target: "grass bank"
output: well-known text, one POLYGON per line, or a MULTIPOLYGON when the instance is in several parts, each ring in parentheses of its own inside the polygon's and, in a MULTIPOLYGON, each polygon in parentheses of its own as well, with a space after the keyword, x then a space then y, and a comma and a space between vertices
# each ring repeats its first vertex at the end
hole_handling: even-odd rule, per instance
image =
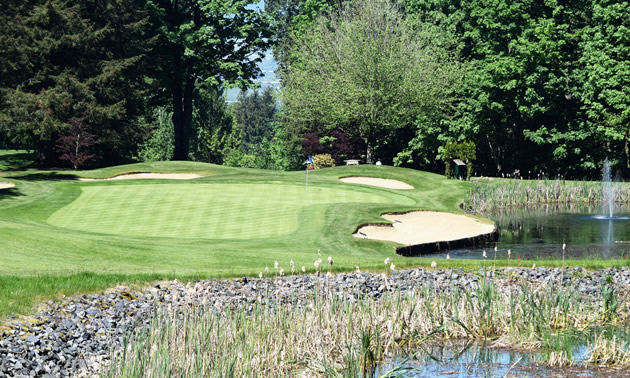
MULTIPOLYGON (((169 272, 127 273, 88 271, 46 273, 25 271, 0 275, 0 322, 8 316, 28 313, 34 310, 36 305, 52 299, 87 293, 94 293, 120 285, 136 285, 143 286, 155 281, 177 279, 184 282, 200 279, 218 278, 253 277, 264 271, 266 267, 262 266, 241 270, 226 269, 222 270, 216 269, 193 272, 181 272, 174 270, 169 272)), ((532 267, 532 265, 548 267, 579 266, 589 270, 626 267, 630 265, 628 260, 609 260, 593 259, 571 260, 564 261, 547 259, 527 260, 451 260, 436 260, 437 268, 450 269, 462 268, 467 271, 472 271, 484 266, 489 267, 532 267)), ((391 260, 398 269, 415 267, 430 268, 433 260, 421 258, 408 259, 392 258, 391 260)), ((370 264, 355 264, 363 270, 378 272, 387 271, 381 260, 370 264)), ((330 271, 334 273, 351 271, 355 268, 338 264, 335 257, 335 265, 330 271)), ((280 266, 289 273, 290 261, 279 260, 280 266)), ((305 267, 308 274, 315 273, 316 270, 312 263, 305 267)), ((267 266, 273 269, 273 261, 267 266)), ((316 252, 313 256, 313 263, 317 257, 316 252)), ((298 272, 301 266, 297 265, 298 272)))
MULTIPOLYGON (((120 282, 146 282, 164 277, 197 278, 253 275, 278 260, 288 272, 289 260, 313 272, 318 250, 335 258, 334 270, 353 270, 358 264, 363 269, 380 269, 386 256, 400 267, 426 264, 422 260, 401 258, 394 254, 394 243, 357 239, 351 235, 361 223, 388 222, 380 217, 382 212, 418 209, 459 212, 458 204, 468 188, 468 183, 445 179, 441 176, 413 170, 381 166, 340 167, 309 172, 308 192, 305 185, 305 172, 283 172, 233 168, 193 162, 156 162, 134 164, 89 171, 6 170, 0 173, 1 179, 15 183, 14 189, 0 191, 0 229, 1 251, 0 276, 5 280, 0 295, 0 316, 31 311, 34 304, 56 296, 102 289, 120 282), (145 180, 81 182, 69 179, 79 177, 104 178, 132 172, 195 173, 204 177, 192 180, 145 180), (412 184, 415 189, 404 191, 341 183, 338 178, 346 176, 366 176, 396 179, 412 184), (92 277, 83 286, 81 276, 92 277)), ((5 154, 6 167, 14 163, 9 162, 11 154, 5 154)))

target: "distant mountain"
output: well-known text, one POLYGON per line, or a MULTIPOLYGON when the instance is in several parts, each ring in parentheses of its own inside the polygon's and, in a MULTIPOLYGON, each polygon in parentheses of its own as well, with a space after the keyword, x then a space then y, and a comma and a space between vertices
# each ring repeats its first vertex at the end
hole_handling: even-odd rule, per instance
MULTIPOLYGON (((261 63, 258 65, 262 72, 262 74, 257 78, 253 81, 260 83, 262 88, 268 87, 279 88, 280 86, 278 79, 275 72, 277 68, 277 64, 270 50, 264 57, 261 63)), ((232 88, 227 91, 227 96, 226 100, 229 104, 229 102, 235 102, 240 91, 240 89, 236 88, 232 88)))

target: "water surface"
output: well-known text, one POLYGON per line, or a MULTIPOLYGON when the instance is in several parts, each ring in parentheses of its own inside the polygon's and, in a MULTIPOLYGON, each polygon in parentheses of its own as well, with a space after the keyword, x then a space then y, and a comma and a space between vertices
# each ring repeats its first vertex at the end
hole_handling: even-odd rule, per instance
MULTIPOLYGON (((566 243, 565 258, 626 258, 630 253, 630 204, 615 204, 613 211, 614 216, 610 218, 600 205, 591 205, 575 204, 564 206, 545 206, 510 209, 505 209, 483 215, 496 222, 499 234, 496 258, 508 258, 507 250, 511 250, 511 259, 561 258, 563 253, 562 245, 566 243)), ((482 258, 483 249, 463 249, 450 252, 450 258, 482 258)), ((486 248, 487 259, 493 259, 495 255, 493 248, 486 248)), ((437 257, 446 257, 445 252, 437 257)))

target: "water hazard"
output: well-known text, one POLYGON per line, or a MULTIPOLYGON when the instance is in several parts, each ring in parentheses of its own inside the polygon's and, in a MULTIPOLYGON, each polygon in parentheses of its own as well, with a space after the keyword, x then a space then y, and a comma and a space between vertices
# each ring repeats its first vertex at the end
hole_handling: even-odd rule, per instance
MULTIPOLYGON (((609 215, 608 211, 603 212, 602 206, 574 204, 563 206, 543 206, 531 208, 504 209, 483 215, 495 221, 498 227, 499 235, 496 254, 497 259, 508 259, 508 249, 512 259, 563 258, 563 243, 566 247, 564 251, 565 258, 627 258, 630 254, 630 204, 615 204, 612 210, 613 216, 609 215)), ((450 258, 482 258, 483 249, 463 249, 450 252, 450 258)), ((487 258, 492 260, 495 256, 495 250, 491 247, 485 249, 487 258)), ((447 253, 441 253, 438 257, 445 257, 447 253)))
MULTIPOLYGON (((592 367, 565 367, 559 368, 546 366, 542 361, 541 353, 527 352, 521 352, 505 349, 497 349, 489 348, 476 344, 468 344, 457 346, 444 346, 436 345, 427 347, 420 357, 413 359, 395 359, 379 365, 373 375, 368 375, 373 377, 390 376, 419 377, 516 377, 520 376, 531 377, 600 377, 625 376, 625 371, 619 371, 611 369, 602 370, 592 367)), ((585 346, 579 349, 586 350, 585 346)))

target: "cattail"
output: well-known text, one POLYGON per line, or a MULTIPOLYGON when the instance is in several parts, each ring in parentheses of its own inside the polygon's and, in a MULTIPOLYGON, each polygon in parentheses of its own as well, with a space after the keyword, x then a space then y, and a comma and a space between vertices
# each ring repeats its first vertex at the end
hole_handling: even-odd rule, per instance
POLYGON ((331 256, 328 256, 328 263, 331 267, 333 264, 333 260, 331 256))
POLYGON ((284 275, 284 269, 280 268, 280 272, 279 270, 280 276, 282 276, 284 275))
POLYGON ((268 265, 265 269, 265 272, 268 273, 269 271, 269 269, 268 265))
POLYGON ((303 267, 301 268, 303 273, 307 272, 306 271, 306 270, 305 266, 301 266, 303 267))
POLYGON ((566 244, 564 243, 563 243, 562 248, 563 252, 566 248, 566 244))
POLYGON ((319 268, 320 262, 319 264, 319 260, 317 260, 314 262, 314 266, 316 269, 319 268))
POLYGON ((507 253, 508 257, 508 259, 511 255, 511 249, 508 249, 507 253))
POLYGON ((446 258, 448 261, 450 258, 450 254, 447 253, 446 258))
POLYGON ((483 250, 483 251, 482 255, 484 259, 488 257, 487 256, 486 250, 483 250))
POLYGON ((357 265, 356 267, 355 265, 356 273, 360 273, 361 272, 359 266, 357 265))
POLYGON ((494 248, 494 252, 497 252, 498 251, 498 247, 496 245, 494 248))
POLYGON ((389 265, 390 263, 390 259, 389 257, 385 259, 384 263, 385 265, 389 265))
POLYGON ((276 269, 277 271, 278 267, 278 261, 275 261, 274 264, 274 269, 276 269))
POLYGON ((437 265, 436 261, 432 261, 431 266, 431 268, 435 269, 437 266, 437 265))
POLYGON ((259 278, 262 279, 263 277, 263 272, 260 272, 259 274, 259 278))
POLYGON ((390 266, 390 270, 393 271, 395 271, 395 265, 392 263, 390 266))
POLYGON ((536 264, 534 263, 533 262, 532 269, 535 269, 536 268, 536 264))
POLYGON ((290 260, 290 264, 291 272, 293 273, 295 269, 295 265, 293 259, 290 260))

